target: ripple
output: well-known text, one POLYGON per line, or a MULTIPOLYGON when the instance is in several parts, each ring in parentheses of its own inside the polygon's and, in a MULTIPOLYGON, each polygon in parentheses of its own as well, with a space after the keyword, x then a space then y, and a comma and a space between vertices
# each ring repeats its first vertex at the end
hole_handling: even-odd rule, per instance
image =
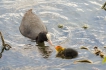
POLYGON ((46 14, 44 15, 48 14, 47 15, 51 16, 52 15, 53 18, 61 18, 67 20, 69 19, 63 15, 58 13, 52 12, 46 11, 48 12, 44 11, 46 12, 40 12, 40 14, 46 14), (49 14, 50 14, 50 15, 49 15, 49 14))
MULTIPOLYGON (((89 51, 77 49, 81 46, 86 46, 91 49, 96 45, 97 46, 101 48, 106 45, 106 32, 105 34, 106 28, 106 23, 105 25, 106 18, 106 14, 104 10, 100 9, 100 8, 105 1, 103 0, 96 0, 92 1, 86 0, 80 1, 82 0, 48 0, 50 1, 44 0, 1 0, 0 5, 0 12, 1 10, 0 17, 0 31, 2 31, 4 36, 5 41, 11 45, 12 45, 12 47, 9 51, 5 51, 3 54, 2 58, 0 60, 1 65, 0 66, 0 70, 36 70, 71 70, 69 69, 76 70, 81 70, 85 69, 87 70, 96 69, 100 69, 102 70, 106 67, 103 65, 101 66, 102 62, 101 64, 102 59, 96 56, 95 56, 91 53, 89 51), (60 59, 55 57, 56 53, 54 48, 53 47, 53 52, 50 57, 46 59, 41 56, 36 46, 35 47, 36 43, 35 42, 31 42, 29 39, 22 36, 19 31, 19 26, 21 22, 23 16, 25 12, 26 11, 31 8, 32 8, 34 13, 36 13, 42 20, 47 27, 50 32, 53 36, 53 38, 52 39, 54 44, 61 44, 62 46, 67 48, 68 47, 75 48, 79 53, 79 57, 75 59, 70 60, 60 59), (84 58, 85 57, 90 59, 96 62, 99 61, 99 63, 97 64, 82 64, 84 63, 77 64, 73 64, 74 60, 81 58, 83 57, 84 58), (89 25, 89 28, 85 30, 83 29, 82 28, 82 27, 85 23, 89 25), (58 24, 61 24, 65 26, 61 29, 57 28, 58 24)), ((0 44, 1 46, 1 42, 0 44)))

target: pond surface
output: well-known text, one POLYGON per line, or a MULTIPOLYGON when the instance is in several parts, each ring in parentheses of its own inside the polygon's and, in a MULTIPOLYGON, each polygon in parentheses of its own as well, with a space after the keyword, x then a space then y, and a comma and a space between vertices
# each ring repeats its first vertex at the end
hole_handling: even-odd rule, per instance
MULTIPOLYGON (((96 46, 100 48, 105 54, 106 52, 104 47, 106 46, 106 11, 100 8, 102 7, 102 6, 105 2, 105 0, 48 0, 50 1, 46 0, 0 0, 0 30, 4 36, 5 42, 12 46, 12 48, 8 51, 4 51, 0 60, 0 70, 106 70, 106 64, 102 64, 102 58, 86 50, 84 50, 78 49, 82 46, 85 46, 89 48, 92 52, 94 46, 96 46), (79 56, 77 58, 73 59, 68 59, 56 58, 56 53, 55 49, 46 42, 45 43, 48 50, 52 51, 51 53, 47 55, 40 49, 41 47, 36 46, 36 43, 31 41, 31 40, 22 36, 19 30, 19 27, 24 14, 28 9, 33 9, 33 12, 37 14, 41 19, 47 27, 48 31, 50 32, 52 36, 52 40, 55 45, 60 45, 66 48, 73 48, 77 50, 79 54, 79 56), (94 62, 93 64, 86 63, 82 63, 74 64, 75 59, 76 60, 80 60, 81 59, 88 59, 94 62), (85 25, 86 25, 89 27, 86 29, 81 28, 85 25), (58 28, 58 26, 59 24, 63 25, 63 28, 58 28)), ((0 40, 0 47, 2 47, 2 44, 0 40)))

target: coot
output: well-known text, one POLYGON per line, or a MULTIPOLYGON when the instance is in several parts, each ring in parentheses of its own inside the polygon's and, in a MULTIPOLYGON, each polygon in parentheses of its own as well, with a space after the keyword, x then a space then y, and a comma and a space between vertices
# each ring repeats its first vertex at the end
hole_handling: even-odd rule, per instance
POLYGON ((38 16, 32 12, 32 9, 29 10, 25 13, 20 26, 19 29, 21 34, 24 36, 33 40, 36 40, 37 43, 43 43, 44 41, 48 41, 52 46, 52 43, 50 39, 50 34, 48 32, 46 27, 38 16))

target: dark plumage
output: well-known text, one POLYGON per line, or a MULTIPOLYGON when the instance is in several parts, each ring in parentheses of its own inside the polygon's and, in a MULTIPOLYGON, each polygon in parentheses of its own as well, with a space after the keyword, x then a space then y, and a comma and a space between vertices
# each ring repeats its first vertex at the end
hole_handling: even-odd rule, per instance
POLYGON ((57 46, 56 49, 58 53, 57 53, 56 57, 62 57, 60 58, 70 59, 74 58, 78 56, 78 52, 75 50, 71 48, 62 48, 61 46, 57 46))
POLYGON ((20 26, 19 29, 22 35, 29 38, 33 40, 35 40, 39 43, 40 42, 41 43, 45 41, 48 41, 47 34, 48 32, 46 27, 38 16, 32 12, 32 9, 29 10, 25 13, 20 26))
POLYGON ((39 43, 41 43, 48 40, 46 36, 47 32, 40 32, 36 38, 36 41, 39 43))

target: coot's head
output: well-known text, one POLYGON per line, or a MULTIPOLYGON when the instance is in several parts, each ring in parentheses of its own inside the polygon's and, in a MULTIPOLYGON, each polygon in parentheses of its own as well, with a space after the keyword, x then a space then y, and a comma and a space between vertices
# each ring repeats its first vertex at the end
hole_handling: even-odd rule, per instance
POLYGON ((49 42, 50 45, 53 45, 51 41, 50 34, 47 33, 49 32, 40 32, 38 35, 37 39, 36 37, 36 42, 39 43, 43 43, 45 41, 49 42))
POLYGON ((55 48, 57 52, 63 51, 64 49, 64 48, 60 46, 56 46, 55 48))

